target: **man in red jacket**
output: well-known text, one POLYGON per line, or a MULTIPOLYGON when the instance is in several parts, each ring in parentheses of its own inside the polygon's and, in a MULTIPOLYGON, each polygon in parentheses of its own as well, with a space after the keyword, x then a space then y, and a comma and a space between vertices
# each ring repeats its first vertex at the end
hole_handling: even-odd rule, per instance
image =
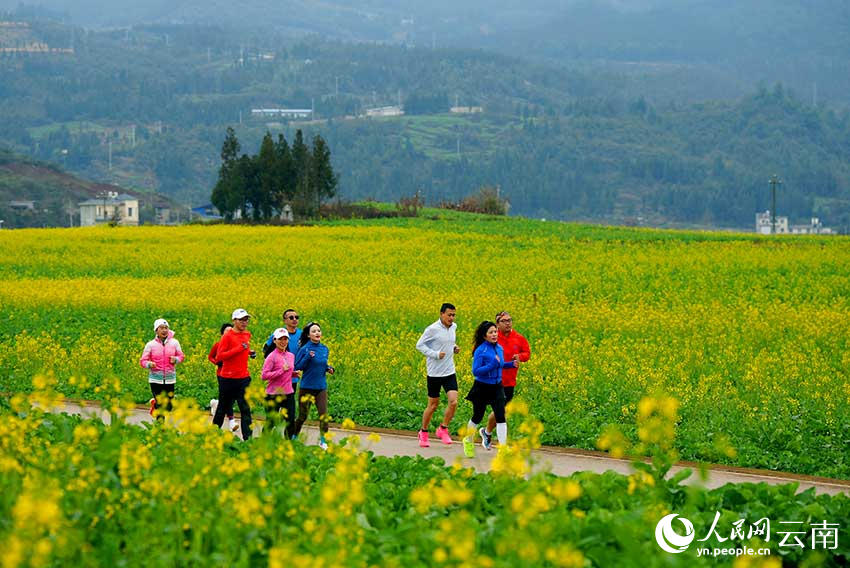
POLYGON ((243 309, 237 309, 232 314, 233 327, 225 331, 221 338, 216 356, 216 363, 222 363, 218 374, 221 378, 219 390, 219 401, 213 421, 216 426, 221 427, 224 419, 225 409, 230 408, 234 400, 237 404, 240 411, 241 432, 244 441, 250 439, 252 435, 251 422, 252 424, 251 410, 245 398, 245 393, 251 381, 248 366, 248 359, 256 357, 256 353, 250 349, 251 334, 247 329, 250 317, 247 311, 243 309))
MULTIPOLYGON (((506 362, 512 360, 516 362, 516 367, 502 368, 502 381, 507 403, 513 399, 518 369, 521 363, 527 362, 530 357, 530 347, 527 339, 513 329, 513 321, 511 315, 505 311, 501 311, 496 316, 495 320, 498 330, 498 343, 504 349, 504 358, 506 362)), ((484 437, 489 438, 496 425, 495 415, 491 413, 488 418, 487 426, 479 433, 484 437)))

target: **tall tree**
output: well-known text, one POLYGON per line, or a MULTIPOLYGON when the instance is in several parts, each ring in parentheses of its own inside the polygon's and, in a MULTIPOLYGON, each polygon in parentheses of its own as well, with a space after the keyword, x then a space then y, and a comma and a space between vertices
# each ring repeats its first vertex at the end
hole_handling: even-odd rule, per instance
POLYGON ((260 214, 259 179, 258 173, 257 158, 243 154, 240 158, 235 169, 241 196, 241 212, 246 215, 251 205, 250 211, 254 220, 260 220, 260 214))
POLYGON ((316 200, 317 211, 324 200, 332 198, 336 193, 336 189, 338 182, 338 176, 334 173, 330 158, 330 151, 325 140, 318 134, 314 136, 312 144, 312 154, 310 162, 310 175, 309 177, 316 200))
POLYGON ((244 193, 245 185, 239 174, 238 167, 238 154, 241 148, 240 144, 232 127, 228 127, 226 133, 221 152, 222 163, 219 170, 219 178, 212 192, 211 199, 212 203, 226 219, 231 220, 240 205, 244 207, 245 199, 244 193))
POLYGON ((291 150, 283 134, 279 134, 275 149, 277 155, 276 170, 275 175, 278 180, 278 192, 275 198, 276 207, 281 211, 287 203, 291 203, 295 196, 296 180, 297 176, 291 150))
POLYGON ((275 199, 280 181, 276 175, 278 168, 278 155, 271 134, 267 131, 261 143, 260 150, 256 160, 257 176, 257 190, 253 206, 255 219, 267 219, 271 217, 273 208, 276 208, 275 199))
POLYGON ((232 127, 228 126, 226 130, 226 135, 223 143, 221 152, 222 168, 231 167, 236 161, 238 159, 241 146, 236 136, 235 131, 232 127))
POLYGON ((293 163, 295 174, 293 205, 294 212, 299 215, 306 216, 313 214, 313 205, 315 201, 312 196, 311 184, 309 179, 310 175, 310 166, 311 154, 310 149, 304 141, 302 131, 298 128, 294 138, 291 150, 293 163))

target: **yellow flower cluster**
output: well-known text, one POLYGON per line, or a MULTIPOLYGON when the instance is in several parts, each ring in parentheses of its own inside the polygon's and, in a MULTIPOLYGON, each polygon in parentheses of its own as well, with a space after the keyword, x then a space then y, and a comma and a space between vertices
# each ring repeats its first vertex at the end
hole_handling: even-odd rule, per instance
POLYGON ((628 477, 628 486, 627 491, 630 496, 636 491, 642 487, 655 487, 655 480, 650 474, 643 470, 639 470, 628 477))
POLYGON ((603 451, 608 451, 613 458, 621 458, 625 457, 630 447, 630 443, 618 426, 610 425, 605 428, 602 434, 598 439, 596 443, 597 448, 603 451))
POLYGON ((60 504, 62 493, 50 479, 25 477, 24 486, 12 509, 13 529, 4 541, 0 540, 0 562, 4 568, 17 566, 26 564, 30 566, 39 567, 49 565, 56 548, 61 549, 65 542, 65 520, 60 504))
POLYGON ((675 436, 676 423, 678 419, 678 410, 679 404, 676 399, 667 396, 658 398, 648 397, 641 400, 638 405, 638 436, 641 442, 647 445, 656 445, 668 451, 672 446, 675 436))
POLYGON ((417 511, 423 514, 433 507, 444 509, 455 507, 461 507, 469 503, 474 495, 460 481, 452 479, 444 479, 439 481, 431 480, 427 485, 414 489, 410 495, 410 500, 417 511))

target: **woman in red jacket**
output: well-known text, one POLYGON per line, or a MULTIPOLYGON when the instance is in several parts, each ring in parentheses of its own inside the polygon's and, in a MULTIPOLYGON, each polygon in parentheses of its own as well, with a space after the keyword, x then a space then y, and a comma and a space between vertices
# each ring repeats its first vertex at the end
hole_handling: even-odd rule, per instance
MULTIPOLYGON (((216 373, 217 383, 220 387, 221 378, 219 375, 219 371, 223 363, 217 363, 216 358, 220 341, 217 341, 212 347, 208 355, 208 360, 216 366, 216 373)), ((228 421, 228 427, 231 431, 235 431, 239 428, 239 424, 235 421, 234 417, 232 403, 231 406, 225 409, 226 416, 228 421)), ((211 399, 210 402, 211 413, 214 417, 219 403, 219 399, 211 399)), ((227 322, 221 325, 220 335, 223 335, 226 330, 233 327, 232 322, 227 322)))
POLYGON ((218 403, 213 420, 213 424, 220 428, 223 424, 225 409, 230 408, 234 400, 238 406, 241 416, 241 432, 244 441, 252 437, 252 420, 250 407, 245 398, 245 393, 251 381, 248 366, 248 359, 256 357, 256 353, 250 349, 251 334, 247 329, 250 317, 247 311, 243 309, 236 309, 232 315, 233 327, 225 331, 220 340, 215 363, 221 363, 219 374, 220 379, 218 403))

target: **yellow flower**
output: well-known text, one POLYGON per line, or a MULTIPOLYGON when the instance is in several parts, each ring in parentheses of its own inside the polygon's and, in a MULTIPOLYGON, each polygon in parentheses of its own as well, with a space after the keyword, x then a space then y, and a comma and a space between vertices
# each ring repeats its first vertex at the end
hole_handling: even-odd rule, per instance
POLYGON ((432 557, 435 563, 440 564, 445 563, 448 559, 448 555, 445 550, 441 547, 437 547, 433 552, 432 557))
POLYGON ((551 495, 557 499, 564 502, 571 502, 581 497, 583 492, 580 484, 576 481, 557 478, 552 483, 548 489, 551 495))

